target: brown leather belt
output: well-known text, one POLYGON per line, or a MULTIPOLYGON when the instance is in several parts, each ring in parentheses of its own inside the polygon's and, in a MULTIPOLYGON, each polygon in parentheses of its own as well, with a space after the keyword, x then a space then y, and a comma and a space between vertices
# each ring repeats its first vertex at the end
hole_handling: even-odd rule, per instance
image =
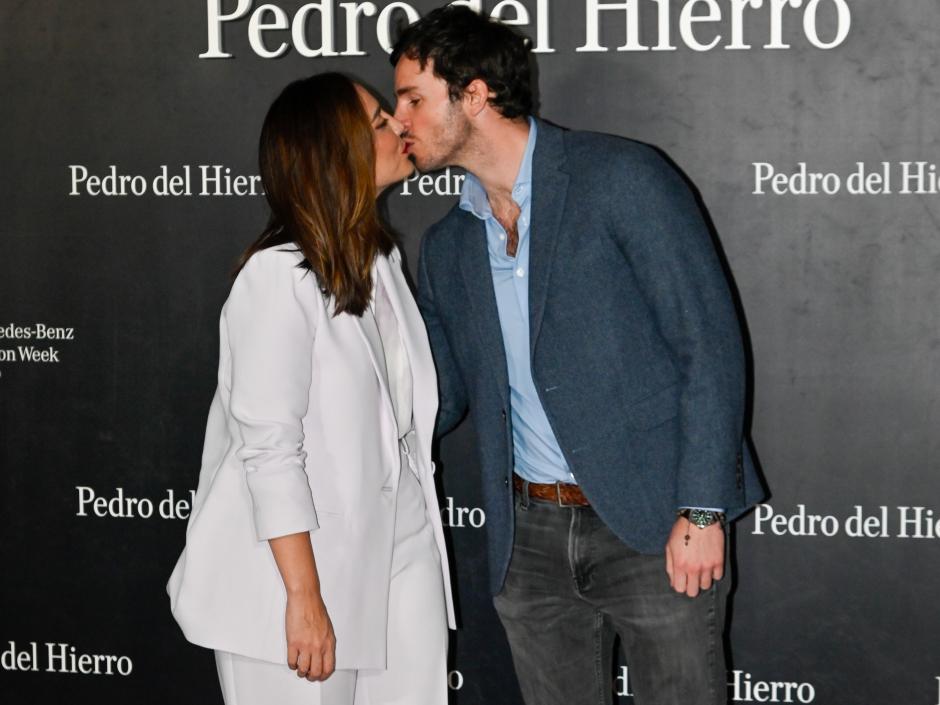
POLYGON ((515 490, 520 493, 524 493, 524 487, 527 488, 528 497, 555 503, 559 506, 589 506, 590 504, 578 485, 562 483, 540 483, 526 482, 519 476, 513 473, 513 485, 515 490))

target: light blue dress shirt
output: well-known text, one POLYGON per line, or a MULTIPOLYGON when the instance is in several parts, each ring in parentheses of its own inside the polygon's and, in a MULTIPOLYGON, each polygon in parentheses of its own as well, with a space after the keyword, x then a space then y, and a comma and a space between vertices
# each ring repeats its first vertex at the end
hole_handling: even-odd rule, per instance
POLYGON ((538 397, 532 377, 530 359, 528 288, 529 272, 529 249, 532 159, 537 137, 537 128, 533 119, 529 117, 529 136, 521 165, 513 186, 512 197, 521 210, 517 223, 518 241, 516 257, 506 255, 507 234, 492 212, 486 191, 477 178, 468 173, 462 188, 459 206, 484 222, 488 246, 489 257, 505 351, 510 389, 511 414, 513 434, 515 472, 530 482, 547 483, 561 482, 575 483, 538 397))

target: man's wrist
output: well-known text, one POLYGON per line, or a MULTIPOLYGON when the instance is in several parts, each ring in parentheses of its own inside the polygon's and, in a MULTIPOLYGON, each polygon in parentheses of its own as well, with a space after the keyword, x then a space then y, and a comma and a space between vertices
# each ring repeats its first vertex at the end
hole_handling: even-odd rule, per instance
POLYGON ((684 507, 677 510, 677 516, 688 520, 690 524, 694 525, 700 529, 704 529, 718 522, 723 529, 726 523, 726 518, 724 512, 715 509, 684 507))

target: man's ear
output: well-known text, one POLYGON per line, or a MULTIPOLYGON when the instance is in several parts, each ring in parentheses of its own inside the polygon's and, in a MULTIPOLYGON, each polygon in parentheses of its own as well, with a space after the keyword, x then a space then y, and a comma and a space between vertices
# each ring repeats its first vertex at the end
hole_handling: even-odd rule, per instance
POLYGON ((474 79, 468 84, 463 93, 463 100, 466 108, 470 116, 474 117, 487 107, 491 93, 486 83, 480 79, 474 79))

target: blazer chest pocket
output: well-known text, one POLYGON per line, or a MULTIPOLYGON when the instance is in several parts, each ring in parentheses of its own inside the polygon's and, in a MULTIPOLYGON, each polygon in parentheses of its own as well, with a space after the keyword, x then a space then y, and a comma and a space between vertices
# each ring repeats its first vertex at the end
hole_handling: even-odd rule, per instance
POLYGON ((679 397, 680 387, 678 383, 674 383, 655 392, 641 399, 627 408, 626 415, 626 425, 635 430, 648 430, 660 425, 676 417, 679 412, 679 397))

